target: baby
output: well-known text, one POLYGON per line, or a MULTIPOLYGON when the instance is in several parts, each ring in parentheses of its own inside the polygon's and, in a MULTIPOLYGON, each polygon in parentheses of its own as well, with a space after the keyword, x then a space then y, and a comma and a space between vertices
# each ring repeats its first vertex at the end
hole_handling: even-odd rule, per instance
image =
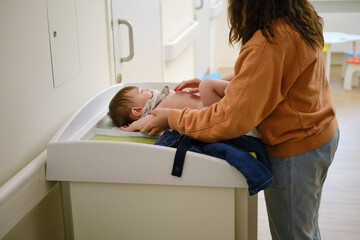
POLYGON ((161 91, 145 89, 139 88, 135 86, 124 87, 114 96, 109 105, 109 115, 115 125, 125 131, 135 131, 139 130, 154 116, 150 114, 153 109, 158 108, 172 108, 181 109, 187 107, 195 109, 199 109, 205 106, 209 106, 214 103, 219 101, 224 95, 225 89, 229 82, 221 79, 208 79, 202 80, 198 79, 194 79, 191 81, 199 81, 194 85, 199 87, 195 90, 191 88, 192 92, 180 91, 170 92, 169 87, 165 86, 161 91), (192 93, 193 92, 199 92, 199 95, 192 93))

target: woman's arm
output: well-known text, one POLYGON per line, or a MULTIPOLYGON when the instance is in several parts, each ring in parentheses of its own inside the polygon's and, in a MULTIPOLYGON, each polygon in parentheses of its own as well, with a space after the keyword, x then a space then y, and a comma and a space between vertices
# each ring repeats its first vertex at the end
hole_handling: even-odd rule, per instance
POLYGON ((140 132, 147 133, 151 136, 155 135, 169 128, 168 119, 169 114, 171 110, 172 109, 166 108, 161 108, 159 109, 154 109, 151 113, 153 117, 153 119, 145 124, 140 130, 140 132))
POLYGON ((247 46, 244 46, 234 67, 236 75, 229 83, 225 91, 225 96, 217 103, 199 110, 186 108, 181 110, 176 109, 172 109, 168 115, 168 123, 171 129, 177 130, 180 133, 185 133, 191 138, 206 142, 213 142, 235 138, 248 132, 253 128, 259 125, 278 105, 283 100, 292 84, 296 79, 296 73, 300 72, 298 58, 290 54, 286 54, 287 49, 280 47, 276 44, 269 44, 264 38, 260 44, 249 42, 247 46), (283 69, 290 69, 294 73, 294 77, 288 77, 287 83, 283 85, 283 69))
MULTIPOLYGON (((225 95, 221 101, 210 106, 200 109, 172 109, 162 116, 158 113, 157 120, 163 122, 163 119, 169 120, 166 125, 175 130, 181 133, 186 133, 189 137, 206 142, 214 142, 234 138, 247 133, 253 128, 263 121, 276 107, 283 99, 291 84, 282 85, 282 65, 285 62, 287 69, 291 66, 298 66, 297 58, 291 58, 285 61, 284 56, 287 56, 282 48, 278 49, 277 45, 269 45, 264 39, 263 44, 253 44, 243 49, 235 65, 235 69, 237 69, 237 74, 231 81, 225 91, 225 95)), ((140 131, 156 134, 166 124, 158 125, 153 120, 140 131)), ((232 78, 229 74, 226 79, 232 78)))

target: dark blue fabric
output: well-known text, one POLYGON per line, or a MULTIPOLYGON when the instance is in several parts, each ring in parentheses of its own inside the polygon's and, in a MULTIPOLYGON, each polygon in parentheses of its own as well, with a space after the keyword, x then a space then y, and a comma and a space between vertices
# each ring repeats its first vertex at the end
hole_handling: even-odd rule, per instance
POLYGON ((178 143, 177 150, 175 156, 173 165, 172 174, 174 176, 181 177, 184 163, 185 156, 188 149, 191 143, 191 139, 189 138, 185 135, 181 135, 179 140, 178 143))
POLYGON ((187 150, 208 155, 226 160, 230 164, 242 173, 246 179, 249 187, 249 194, 253 195, 266 188, 271 185, 274 180, 272 174, 272 168, 267 154, 262 142, 258 139, 250 136, 244 135, 234 139, 213 143, 207 143, 192 139, 191 139, 185 134, 180 135, 177 131, 166 131, 157 141, 154 145, 167 146, 177 148, 173 166, 172 175, 180 177, 183 167, 185 155, 187 150), (255 152, 257 157, 252 156, 249 152, 255 152))

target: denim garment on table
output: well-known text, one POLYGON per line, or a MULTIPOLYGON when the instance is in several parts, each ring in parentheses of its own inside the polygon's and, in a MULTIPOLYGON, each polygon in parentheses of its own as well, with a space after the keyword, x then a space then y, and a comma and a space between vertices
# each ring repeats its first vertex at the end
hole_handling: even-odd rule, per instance
POLYGON ((165 131, 155 144, 156 145, 172 147, 177 149, 175 156, 172 175, 180 177, 182 172, 185 156, 187 150, 208 155, 226 160, 229 164, 233 166, 243 174, 247 181, 249 194, 253 195, 266 188, 272 184, 274 180, 272 174, 272 169, 269 158, 263 145, 260 139, 245 135, 239 137, 234 139, 213 143, 207 143, 192 139, 191 139, 185 134, 180 135, 177 131, 165 131), (252 156, 249 152, 255 152, 257 157, 252 156))

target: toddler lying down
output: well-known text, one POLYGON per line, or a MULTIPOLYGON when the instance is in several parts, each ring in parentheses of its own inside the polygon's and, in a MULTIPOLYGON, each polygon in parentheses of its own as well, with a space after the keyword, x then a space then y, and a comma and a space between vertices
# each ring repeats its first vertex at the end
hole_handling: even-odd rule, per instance
MULTIPOLYGON (((124 87, 114 96, 109 105, 109 114, 115 126, 119 127, 125 131, 138 131, 152 118, 151 111, 158 108, 169 108, 182 109, 186 107, 197 109, 208 106, 221 100, 224 95, 224 91, 228 83, 227 81, 215 79, 205 79, 207 80, 202 80, 198 90, 199 95, 190 92, 182 91, 170 91, 168 86, 164 86, 161 91, 155 90, 144 89, 134 86, 124 87)), ((250 135, 254 135, 256 129, 252 130, 250 135)))

